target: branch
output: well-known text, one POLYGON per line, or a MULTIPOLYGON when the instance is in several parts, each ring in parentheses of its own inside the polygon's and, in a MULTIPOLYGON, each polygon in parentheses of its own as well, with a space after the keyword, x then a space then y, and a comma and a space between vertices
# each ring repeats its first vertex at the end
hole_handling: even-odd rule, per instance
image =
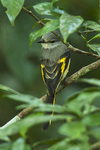
MULTIPOLYGON (((72 83, 76 81, 82 76, 91 71, 99 68, 100 66, 100 60, 97 61, 86 66, 81 69, 66 79, 63 84, 58 87, 60 88, 58 88, 56 93, 58 93, 63 89, 72 83)), ((6 124, 0 128, 0 129, 4 129, 3 128, 8 126, 15 122, 16 122, 21 119, 23 118, 32 112, 34 108, 32 107, 28 107, 30 108, 26 108, 22 110, 19 114, 12 119, 6 124)), ((45 95, 39 99, 41 99, 41 100, 45 102, 46 100, 46 95, 45 95)))
MULTIPOLYGON (((100 56, 95 54, 92 54, 88 52, 84 51, 74 47, 67 42, 65 43, 63 39, 56 33, 53 31, 51 32, 53 33, 60 38, 61 41, 71 50, 80 54, 88 55, 93 57, 100 58, 100 56)), ((24 7, 23 6, 23 10, 34 18, 37 22, 37 23, 42 25, 43 27, 45 25, 41 20, 32 13, 32 11, 30 11, 24 7)))
MULTIPOLYGON (((57 90, 57 94, 58 93, 66 87, 79 79, 79 78, 87 73, 100 67, 100 60, 97 61, 86 66, 81 69, 66 79, 64 83, 62 85, 61 84, 57 90)), ((27 108, 23 110, 23 111, 18 114, 18 115, 20 119, 27 115, 28 114, 33 111, 33 108, 31 107, 29 108, 27 108)), ((42 99, 44 101, 46 101, 46 95, 44 95, 44 96, 39 99, 42 99)))
POLYGON ((24 7, 23 6, 23 10, 34 18, 37 22, 43 26, 46 25, 39 19, 37 19, 39 18, 35 16, 32 12, 33 11, 30 11, 24 7))

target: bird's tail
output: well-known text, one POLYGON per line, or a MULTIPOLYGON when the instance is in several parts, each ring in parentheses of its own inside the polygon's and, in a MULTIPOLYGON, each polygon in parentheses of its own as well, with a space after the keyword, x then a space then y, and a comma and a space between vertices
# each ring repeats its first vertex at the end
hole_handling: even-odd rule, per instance
MULTIPOLYGON (((53 104, 54 106, 55 102, 55 94, 51 95, 47 94, 46 103, 53 104)), ((43 130, 49 129, 48 128, 51 123, 51 119, 50 121, 43 123, 42 127, 42 131, 43 130)), ((54 110, 51 112, 47 112, 44 114, 49 114, 53 115, 54 114, 54 110)))

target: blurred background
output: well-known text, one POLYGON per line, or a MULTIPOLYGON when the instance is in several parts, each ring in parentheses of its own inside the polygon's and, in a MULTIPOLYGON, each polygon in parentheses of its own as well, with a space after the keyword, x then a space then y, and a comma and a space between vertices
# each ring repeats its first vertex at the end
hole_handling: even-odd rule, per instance
MULTIPOLYGON (((41 45, 36 42, 40 39, 38 39, 32 46, 32 48, 29 47, 29 34, 34 31, 35 31, 41 27, 40 25, 36 26, 33 30, 33 26, 36 22, 31 16, 22 10, 20 14, 17 17, 15 21, 15 25, 13 29, 5 13, 6 9, 4 9, 0 2, 0 83, 9 87, 16 90, 21 93, 34 95, 35 96, 39 98, 45 94, 46 94, 46 88, 42 80, 40 69, 40 63, 41 45)), ((82 16, 85 20, 90 20, 95 21, 99 23, 100 21, 99 0, 92 1, 90 0, 62 0, 56 3, 60 8, 64 9, 68 13, 72 15, 78 15, 82 16)), ((16 105, 17 107, 18 103, 14 101, 6 99, 0 99, 0 127, 4 124, 17 114, 20 110, 16 110, 16 105)), ((70 69, 68 76, 69 76, 84 66, 97 60, 96 59, 89 56, 80 55, 80 54, 72 52, 72 59, 70 69)), ((66 99, 72 95, 76 92, 89 86, 89 85, 81 83, 76 82, 66 88, 56 96, 56 103, 62 105, 65 103, 66 99)), ((41 126, 33 127, 29 132, 30 141, 34 139, 34 141, 38 139, 43 139, 45 138, 52 137, 52 132, 55 138, 58 133, 54 129, 55 123, 53 123, 52 127, 50 127, 49 131, 44 133, 41 130, 41 126), (34 136, 30 136, 33 132, 34 136)), ((79 48, 83 50, 88 51, 84 41, 81 36, 80 37, 77 33, 73 33, 75 34, 70 35, 68 39, 69 42, 75 47, 79 48)), ((42 2, 46 2, 46 0, 30 0, 26 0, 24 6, 29 6, 28 10, 32 10, 34 14, 38 16, 41 20, 42 19, 49 16, 41 16, 37 14, 34 11, 30 6, 32 6, 38 3, 42 2)), ((100 69, 91 72, 85 75, 84 77, 92 78, 96 78, 100 79, 100 69)), ((88 40, 94 36, 95 34, 90 32, 87 36, 88 40)), ((99 43, 100 45, 100 40, 93 40, 93 43, 99 43)), ((60 124, 60 122, 59 121, 58 124, 58 128, 60 124)))

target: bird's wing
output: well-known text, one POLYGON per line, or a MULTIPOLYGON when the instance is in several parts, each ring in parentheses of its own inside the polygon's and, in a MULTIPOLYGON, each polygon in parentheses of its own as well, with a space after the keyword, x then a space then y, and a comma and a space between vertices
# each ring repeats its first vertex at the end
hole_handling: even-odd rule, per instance
POLYGON ((52 95, 54 94, 56 89, 62 80, 63 78, 64 80, 64 78, 68 72, 70 60, 70 51, 65 52, 62 56, 61 56, 57 62, 50 66, 49 66, 46 64, 41 64, 41 69, 43 81, 44 81, 48 89, 49 94, 52 95))

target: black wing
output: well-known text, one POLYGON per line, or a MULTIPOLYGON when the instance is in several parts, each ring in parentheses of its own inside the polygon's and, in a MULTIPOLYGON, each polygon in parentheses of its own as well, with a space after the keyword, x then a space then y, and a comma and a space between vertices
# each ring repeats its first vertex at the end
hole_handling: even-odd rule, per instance
POLYGON ((68 72, 70 61, 70 51, 68 51, 64 53, 56 63, 50 66, 46 64, 41 64, 41 69, 43 81, 44 81, 47 87, 48 91, 50 95, 54 95, 56 89, 60 83, 64 78, 68 72))

